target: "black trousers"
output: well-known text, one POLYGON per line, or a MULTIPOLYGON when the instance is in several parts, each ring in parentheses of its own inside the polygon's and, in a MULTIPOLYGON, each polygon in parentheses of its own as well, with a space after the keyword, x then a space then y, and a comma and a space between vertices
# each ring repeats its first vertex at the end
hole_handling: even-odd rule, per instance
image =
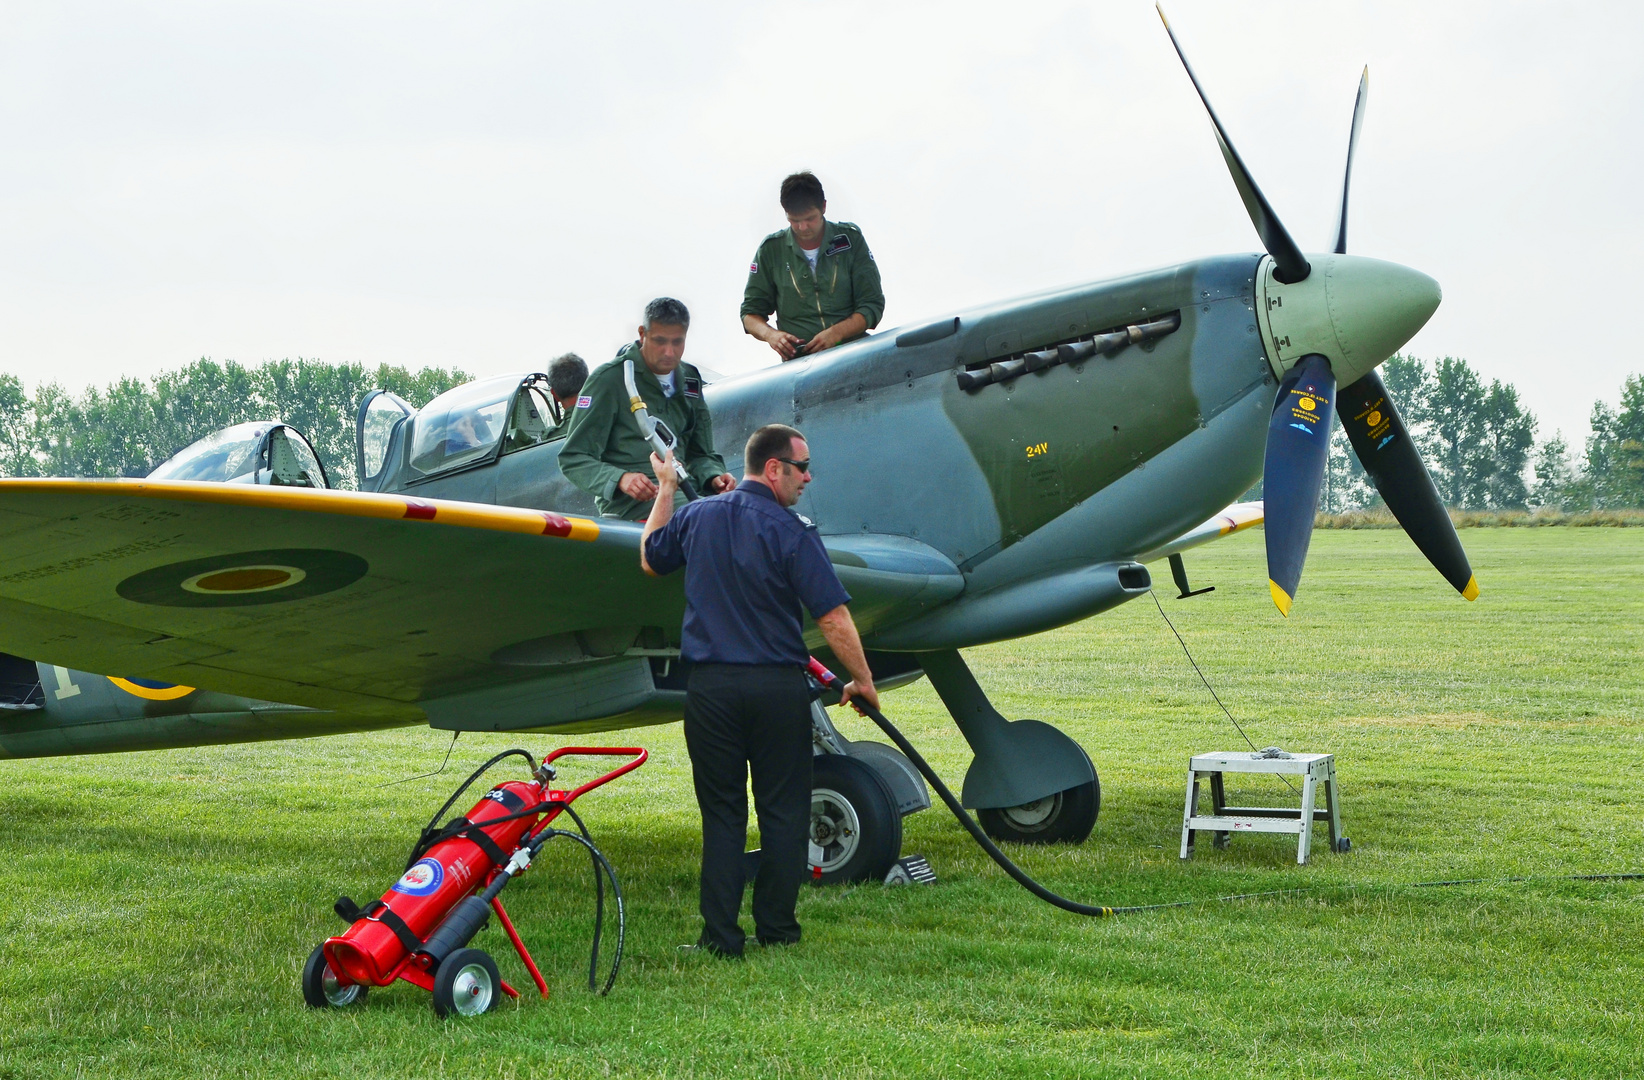
POLYGON ((746 937, 737 920, 746 879, 743 858, 747 837, 747 782, 750 770, 762 852, 753 890, 752 910, 757 938, 764 943, 797 943, 801 933, 794 909, 807 866, 813 753, 809 687, 801 670, 796 667, 696 664, 688 678, 684 728, 703 829, 700 910, 705 923, 700 942, 713 950, 735 955, 742 953, 746 937))

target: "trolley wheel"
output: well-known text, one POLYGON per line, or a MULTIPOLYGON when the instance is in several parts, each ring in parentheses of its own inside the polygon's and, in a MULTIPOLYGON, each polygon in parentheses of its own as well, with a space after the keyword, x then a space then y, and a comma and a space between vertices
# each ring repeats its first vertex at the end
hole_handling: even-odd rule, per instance
POLYGON ((432 1008, 441 1018, 453 1015, 474 1016, 488 1011, 494 1006, 500 992, 500 975, 494 959, 481 949, 464 948, 451 953, 440 965, 434 977, 432 1008))
POLYGON ((995 840, 1034 844, 1067 843, 1082 843, 1092 830, 1101 806, 1099 778, 1019 806, 978 809, 978 818, 986 833, 995 840))
POLYGON ((1336 841, 1335 850, 1340 853, 1348 853, 1351 849, 1351 840, 1345 836, 1336 841))
POLYGON ((819 868, 821 884, 883 879, 901 852, 902 821, 889 788, 871 765, 845 755, 827 754, 813 758, 809 859, 811 866, 819 868))
POLYGON ((301 978, 303 996, 308 1005, 315 1008, 345 1007, 362 1002, 367 995, 368 987, 360 984, 343 983, 324 955, 322 946, 317 946, 309 956, 303 967, 301 978))

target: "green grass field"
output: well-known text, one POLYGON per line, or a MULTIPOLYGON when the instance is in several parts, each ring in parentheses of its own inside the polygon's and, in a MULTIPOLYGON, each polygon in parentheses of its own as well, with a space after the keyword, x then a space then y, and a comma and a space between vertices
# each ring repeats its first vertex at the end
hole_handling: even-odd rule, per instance
MULTIPOLYGON (((678 728, 636 732, 654 754, 646 768, 579 803, 629 896, 629 954, 613 996, 597 1000, 582 987, 592 903, 585 856, 552 848, 508 897, 555 992, 464 1023, 436 1021, 424 993, 405 986, 375 991, 363 1008, 317 1013, 302 1005, 296 974, 310 948, 341 925, 328 910, 338 893, 372 899, 396 878, 416 829, 471 766, 506 745, 552 748, 549 737, 463 737, 447 775, 384 789, 380 785, 436 766, 448 739, 427 730, 72 760, 0 761, 0 1077, 234 1076, 283 1077, 927 1076, 1622 1077, 1644 1073, 1644 884, 1559 881, 1557 875, 1644 869, 1644 529, 1476 529, 1462 533, 1484 591, 1478 604, 1460 601, 1396 531, 1319 531, 1292 620, 1281 621, 1268 600, 1257 531, 1189 555, 1193 583, 1217 592, 1165 606, 1224 699, 1259 744, 1336 753, 1354 851, 1295 866, 1293 838, 1249 835, 1177 860, 1184 766, 1192 752, 1241 747, 1147 598, 1078 626, 968 654, 1004 714, 1057 722, 1085 745, 1101 773, 1104 807, 1091 840, 1080 848, 1022 850, 1021 861, 1056 890, 1090 902, 1133 904, 1306 886, 1312 893, 1092 921, 1041 905, 992 866, 940 806, 909 819, 904 850, 928 855, 942 880, 934 888, 805 890, 803 945, 732 964, 675 952, 695 935, 696 820, 678 728), (1497 883, 1420 889, 1410 882, 1485 877, 1497 883)), ((923 682, 886 697, 887 710, 955 785, 969 753, 923 682)), ((512 982, 524 974, 495 926, 480 935, 512 982)), ((1277 801, 1289 793, 1273 781, 1240 784, 1230 797, 1277 801)), ((856 738, 872 726, 856 717, 841 723, 856 738)))

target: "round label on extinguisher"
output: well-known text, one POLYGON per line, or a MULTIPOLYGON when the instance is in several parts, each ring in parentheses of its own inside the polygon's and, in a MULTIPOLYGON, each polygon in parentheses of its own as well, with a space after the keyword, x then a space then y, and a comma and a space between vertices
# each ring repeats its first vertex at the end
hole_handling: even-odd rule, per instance
POLYGON ((436 891, 443 882, 444 870, 441 864, 432 858, 425 858, 412 865, 392 887, 392 891, 413 896, 426 896, 436 891))

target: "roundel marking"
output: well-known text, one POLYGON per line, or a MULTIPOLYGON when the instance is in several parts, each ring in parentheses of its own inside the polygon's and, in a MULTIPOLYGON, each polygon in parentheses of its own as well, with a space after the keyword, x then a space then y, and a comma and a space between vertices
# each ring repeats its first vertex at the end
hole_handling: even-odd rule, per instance
POLYGON ((175 700, 194 692, 197 688, 133 677, 129 678, 109 677, 109 681, 118 688, 128 693, 143 699, 157 701, 166 701, 175 700))
POLYGON ((366 574, 370 566, 363 558, 343 551, 304 548, 249 551, 167 564, 128 577, 116 586, 117 595, 134 602, 167 607, 230 607, 262 605, 295 601, 333 592, 354 583, 366 574))
POLYGON ((181 587, 187 591, 204 595, 241 594, 272 591, 297 585, 307 577, 306 571, 298 567, 266 565, 240 566, 197 574, 181 582, 181 587))
POLYGON ((1378 411, 1372 411, 1366 419, 1368 426, 1373 427, 1379 425, 1382 419, 1382 414, 1378 411))
POLYGON ((1311 397, 1303 396, 1298 403, 1300 408, 1310 412, 1316 410, 1316 403, 1311 397))

